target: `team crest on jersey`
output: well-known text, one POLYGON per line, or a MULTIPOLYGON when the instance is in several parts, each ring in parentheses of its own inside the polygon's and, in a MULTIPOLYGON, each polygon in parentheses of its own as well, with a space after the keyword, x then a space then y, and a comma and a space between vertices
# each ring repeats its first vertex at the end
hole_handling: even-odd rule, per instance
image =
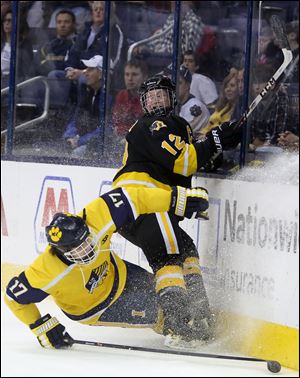
POLYGON ((107 275, 108 271, 108 262, 106 261, 98 267, 92 270, 90 277, 86 285, 85 286, 91 295, 93 293, 94 289, 102 283, 104 279, 107 275))
POLYGON ((159 131, 161 128, 166 127, 168 126, 163 122, 159 120, 156 120, 158 121, 154 121, 151 125, 150 128, 149 128, 152 134, 153 134, 154 131, 159 131))

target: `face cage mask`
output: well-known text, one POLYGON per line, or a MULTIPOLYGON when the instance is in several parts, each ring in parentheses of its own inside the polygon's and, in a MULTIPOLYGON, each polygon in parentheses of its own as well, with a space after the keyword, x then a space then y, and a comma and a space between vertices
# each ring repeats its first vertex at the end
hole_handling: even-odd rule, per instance
POLYGON ((141 104, 144 112, 149 115, 154 116, 152 115, 161 116, 167 116, 171 113, 174 108, 176 103, 175 94, 174 92, 167 88, 156 88, 158 89, 162 89, 166 91, 167 91, 169 98, 170 104, 168 107, 164 102, 164 104, 160 106, 154 107, 149 111, 148 109, 147 111, 147 95, 150 91, 155 90, 157 89, 155 88, 151 90, 149 90, 142 95, 140 99, 141 104))
POLYGON ((81 265, 86 265, 92 263, 97 257, 99 253, 99 251, 96 234, 92 231, 90 231, 90 233, 84 241, 78 246, 74 248, 67 252, 63 252, 64 257, 71 262, 74 263, 81 265))

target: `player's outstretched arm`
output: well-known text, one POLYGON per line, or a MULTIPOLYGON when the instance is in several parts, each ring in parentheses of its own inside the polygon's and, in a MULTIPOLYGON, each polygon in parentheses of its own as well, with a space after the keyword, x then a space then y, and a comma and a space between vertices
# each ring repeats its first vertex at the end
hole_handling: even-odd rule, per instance
MULTIPOLYGON (((191 218, 198 214, 207 210, 208 206, 208 194, 205 188, 199 188, 187 189, 179 186, 171 188, 173 190, 167 190, 159 188, 136 187, 123 188, 119 187, 104 194, 101 197, 106 203, 109 209, 111 217, 117 230, 125 224, 129 222, 133 222, 139 215, 160 212, 166 212, 170 211, 181 217, 191 218)), ((101 207, 101 202, 98 203, 101 207)))
POLYGON ((28 326, 33 332, 36 335, 39 342, 42 347, 51 348, 61 348, 70 345, 64 339, 68 334, 65 333, 65 327, 58 322, 56 318, 52 318, 48 313, 46 316, 42 317, 35 303, 44 299, 48 294, 39 289, 36 289, 31 286, 26 278, 25 273, 23 272, 17 277, 13 277, 8 284, 6 290, 6 294, 4 297, 5 302, 17 318, 28 326))
POLYGON ((193 144, 196 151, 197 159, 197 171, 199 171, 201 167, 205 167, 212 159, 216 159, 216 156, 220 156, 222 153, 224 151, 236 148, 241 141, 242 135, 242 129, 236 127, 236 122, 226 122, 221 125, 214 128, 207 133, 205 139, 200 140, 193 144))

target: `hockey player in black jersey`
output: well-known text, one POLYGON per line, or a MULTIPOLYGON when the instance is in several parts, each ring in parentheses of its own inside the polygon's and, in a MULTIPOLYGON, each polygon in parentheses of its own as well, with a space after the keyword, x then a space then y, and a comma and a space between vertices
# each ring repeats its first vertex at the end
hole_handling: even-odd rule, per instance
MULTIPOLYGON (((227 123, 211 130, 207 135, 205 139, 198 142, 194 139, 190 125, 182 118, 177 116, 172 113, 176 104, 175 84, 167 77, 162 75, 157 75, 144 82, 140 89, 140 99, 144 112, 144 116, 137 120, 127 134, 123 165, 114 177, 113 186, 134 186, 157 187, 171 190, 171 186, 176 185, 190 187, 192 175, 202 167, 213 166, 215 155, 222 156, 222 151, 236 147, 241 140, 241 130, 234 130, 234 124, 227 123)), ((156 277, 156 291, 164 316, 164 334, 170 335, 171 341, 177 338, 188 342, 194 339, 207 340, 212 337, 212 316, 201 273, 198 252, 192 238, 178 225, 182 218, 169 213, 157 213, 141 216, 133 223, 123 228, 120 232, 124 237, 142 249, 156 277)))

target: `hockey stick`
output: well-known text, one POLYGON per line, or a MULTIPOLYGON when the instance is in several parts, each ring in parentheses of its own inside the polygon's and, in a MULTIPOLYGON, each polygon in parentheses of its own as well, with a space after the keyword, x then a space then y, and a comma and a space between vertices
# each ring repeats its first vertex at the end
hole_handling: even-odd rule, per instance
POLYGON ((281 368, 280 363, 276 361, 254 358, 250 357, 232 356, 215 354, 199 353, 188 352, 186 351, 168 350, 156 348, 141 347, 135 346, 131 346, 119 344, 114 344, 98 342, 91 341, 77 340, 70 338, 65 339, 71 347, 74 344, 79 344, 84 345, 118 349, 138 351, 145 352, 150 352, 163 354, 176 355, 188 356, 193 357, 212 358, 232 360, 247 361, 262 362, 266 362, 268 370, 274 373, 280 372, 281 368))
MULTIPOLYGON (((278 89, 279 87, 281 76, 285 71, 293 59, 293 55, 288 42, 285 31, 285 27, 282 21, 277 16, 273 15, 270 20, 271 26, 274 33, 279 44, 284 57, 283 61, 281 65, 274 74, 269 80, 261 92, 255 98, 237 122, 233 125, 233 131, 237 132, 240 127, 246 122, 251 114, 265 96, 271 89, 276 90, 276 84, 278 89)), ((210 170, 214 167, 217 160, 222 153, 222 151, 217 151, 212 157, 209 162, 208 169, 210 170)))
POLYGON ((246 122, 250 115, 264 97, 271 89, 276 84, 278 84, 279 79, 290 63, 293 59, 293 55, 291 50, 286 36, 285 29, 283 22, 277 16, 273 15, 270 20, 271 26, 274 33, 282 51, 284 59, 281 65, 267 83, 263 90, 258 94, 241 117, 237 123, 234 128, 236 129, 246 122))

